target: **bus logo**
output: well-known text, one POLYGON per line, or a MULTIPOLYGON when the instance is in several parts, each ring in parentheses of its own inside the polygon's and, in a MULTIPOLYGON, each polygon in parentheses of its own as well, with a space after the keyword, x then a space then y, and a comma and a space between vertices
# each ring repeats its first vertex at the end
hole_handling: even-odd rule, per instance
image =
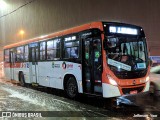
POLYGON ((66 69, 66 65, 67 66, 65 62, 62 63, 62 68, 65 69, 66 69))
POLYGON ((66 64, 66 62, 64 62, 62 63, 62 67, 65 71, 66 67, 68 69, 73 69, 73 64, 68 64, 70 63, 66 64))
POLYGON ((52 68, 54 68, 54 62, 52 62, 52 68))

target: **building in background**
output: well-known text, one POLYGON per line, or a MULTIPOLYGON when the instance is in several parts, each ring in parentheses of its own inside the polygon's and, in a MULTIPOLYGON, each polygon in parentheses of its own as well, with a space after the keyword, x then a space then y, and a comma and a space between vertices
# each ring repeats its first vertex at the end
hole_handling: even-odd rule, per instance
POLYGON ((152 65, 153 67, 159 65, 160 65, 160 56, 150 56, 150 58, 152 61, 152 65))

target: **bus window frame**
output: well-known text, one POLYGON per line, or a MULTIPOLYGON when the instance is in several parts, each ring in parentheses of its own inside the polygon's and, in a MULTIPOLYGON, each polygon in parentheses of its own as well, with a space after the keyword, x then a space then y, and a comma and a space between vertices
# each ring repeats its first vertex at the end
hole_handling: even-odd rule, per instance
MULTIPOLYGON (((61 54, 62 56, 61 52, 62 50, 61 49, 62 43, 61 45, 62 41, 61 37, 54 37, 56 38, 51 38, 46 41, 46 61, 57 61, 61 59, 61 54), (47 59, 47 50, 48 52, 47 47, 47 42, 57 40, 57 38, 60 42, 59 53, 60 54, 59 58, 54 58, 51 60, 47 59)), ((53 50, 55 50, 54 48, 53 50)), ((56 50, 57 50, 57 49, 56 48, 56 50)))
POLYGON ((24 60, 22 61, 26 62, 29 62, 29 44, 25 44, 24 47, 24 60), (25 60, 25 53, 26 53, 25 49, 26 45, 28 48, 28 60, 25 60))
POLYGON ((16 47, 16 62, 19 63, 24 62, 24 45, 16 47), (23 54, 22 52, 23 59, 18 61, 17 60, 17 48, 20 48, 18 47, 23 47, 23 54))
MULTIPOLYGON (((76 33, 74 33, 62 36, 62 46, 60 47, 62 47, 61 51, 62 57, 63 60, 70 61, 74 61, 77 62, 74 60, 80 60, 81 58, 80 52, 81 46, 80 47, 81 43, 80 45, 81 41, 79 35, 80 32, 76 33), (71 42, 74 41, 72 42, 78 41, 79 43, 79 45, 78 46, 74 46, 68 47, 66 48, 70 48, 77 47, 78 49, 78 58, 74 58, 68 57, 70 58, 65 58, 64 54, 65 56, 65 38, 69 37, 73 37, 71 36, 76 36, 76 40, 71 40, 71 42)), ((67 42, 69 42, 68 40, 67 42)))
POLYGON ((46 57, 48 56, 46 56, 47 50, 46 52, 47 45, 46 44, 47 44, 46 40, 42 40, 42 41, 37 42, 38 46, 38 57, 37 61, 41 61, 39 62, 43 61, 47 61, 46 57), (40 59, 40 51, 41 53, 40 49, 40 45, 41 43, 45 43, 45 49, 44 50, 45 56, 44 54, 45 58, 46 59, 40 59))
POLYGON ((10 49, 5 49, 4 50, 4 62, 6 63, 10 63, 10 49), (8 58, 9 56, 9 60, 7 62, 5 56, 5 51, 8 50, 9 53, 8 58))

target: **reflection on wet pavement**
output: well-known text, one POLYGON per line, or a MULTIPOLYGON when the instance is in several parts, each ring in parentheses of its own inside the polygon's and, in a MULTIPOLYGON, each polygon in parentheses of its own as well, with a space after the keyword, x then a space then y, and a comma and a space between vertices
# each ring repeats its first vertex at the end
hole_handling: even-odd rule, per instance
MULTIPOLYGON (((125 117, 125 119, 136 119, 138 118, 132 116, 139 114, 142 115, 156 114, 158 111, 160 114, 160 106, 159 101, 153 98, 147 93, 139 94, 140 95, 125 96, 118 100, 124 101, 123 102, 123 103, 120 108, 119 108, 112 110, 104 109, 104 103, 105 103, 104 99, 93 97, 89 97, 82 95, 75 100, 71 100, 66 98, 62 95, 58 96, 54 94, 49 94, 52 92, 51 90, 43 92, 42 93, 43 89, 40 91, 29 88, 26 88, 22 87, 9 83, 0 83, 0 110, 3 111, 42 111, 46 112, 44 114, 48 113, 52 114, 53 113, 57 115, 50 115, 51 117, 55 116, 55 118, 64 117, 63 119, 67 119, 65 117, 73 116, 70 118, 75 119, 73 118, 80 119, 92 119, 96 119, 97 117, 101 117, 98 119, 105 119, 106 117, 109 119, 119 119, 123 117, 125 117), (78 115, 77 117, 75 116, 78 115)), ((151 115, 150 117, 140 117, 143 119, 152 119, 151 115)), ((43 119, 53 119, 50 117, 46 118, 40 118, 43 119)), ((34 119, 38 119, 39 120, 38 118, 34 118, 34 119)))

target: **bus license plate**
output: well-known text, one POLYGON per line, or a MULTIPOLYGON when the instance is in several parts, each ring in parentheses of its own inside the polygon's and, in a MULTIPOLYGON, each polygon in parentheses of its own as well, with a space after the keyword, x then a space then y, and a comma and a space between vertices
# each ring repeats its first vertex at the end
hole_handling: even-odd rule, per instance
POLYGON ((135 91, 130 91, 130 94, 137 94, 137 90, 133 90, 135 91))

